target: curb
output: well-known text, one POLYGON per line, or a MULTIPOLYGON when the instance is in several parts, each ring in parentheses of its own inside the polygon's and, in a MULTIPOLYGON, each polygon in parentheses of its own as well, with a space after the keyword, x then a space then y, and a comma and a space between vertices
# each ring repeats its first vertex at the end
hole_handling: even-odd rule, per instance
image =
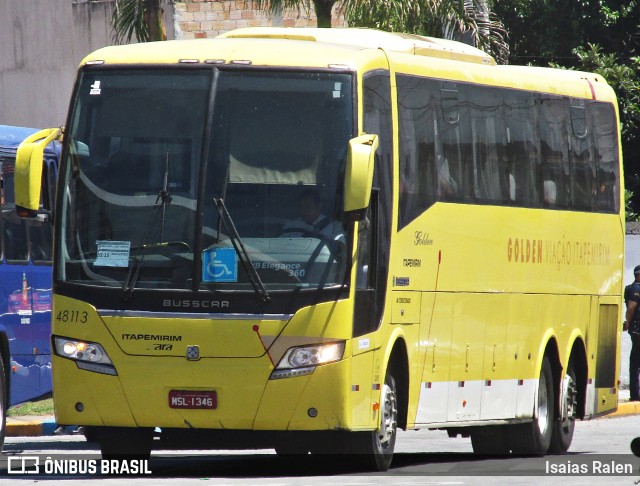
POLYGON ((7 417, 6 426, 6 437, 12 437, 29 436, 33 437, 38 436, 43 436, 54 435, 57 428, 57 424, 55 420, 52 416, 23 416, 19 417, 7 417))
POLYGON ((627 401, 623 402, 619 402, 618 405, 617 411, 611 414, 605 416, 602 418, 610 418, 628 415, 640 414, 640 402, 636 401, 630 402, 632 401, 627 401))

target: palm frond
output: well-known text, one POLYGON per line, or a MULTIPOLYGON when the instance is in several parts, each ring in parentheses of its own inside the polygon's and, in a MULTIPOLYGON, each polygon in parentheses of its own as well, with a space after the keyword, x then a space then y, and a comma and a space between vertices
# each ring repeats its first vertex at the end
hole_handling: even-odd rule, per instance
POLYGON ((343 0, 344 13, 349 25, 376 28, 387 31, 412 33, 421 35, 462 41, 473 45, 493 55, 498 63, 507 63, 509 48, 507 41, 507 32, 501 21, 490 11, 486 0, 343 0))
POLYGON ((163 11, 160 4, 162 0, 116 0, 114 13, 111 20, 113 32, 113 41, 118 44, 129 42, 135 36, 136 40, 140 42, 145 42, 157 40, 164 40, 166 37, 162 16, 163 11))
POLYGON ((116 0, 115 5, 115 10, 111 22, 113 30, 113 41, 117 44, 121 44, 125 42, 130 42, 134 35, 137 40, 141 42, 147 41, 149 36, 147 24, 144 22, 145 0, 116 0))
POLYGON ((250 0, 253 5, 259 10, 263 10, 271 14, 282 12, 284 10, 298 10, 302 7, 305 11, 309 11, 312 7, 310 0, 250 0))

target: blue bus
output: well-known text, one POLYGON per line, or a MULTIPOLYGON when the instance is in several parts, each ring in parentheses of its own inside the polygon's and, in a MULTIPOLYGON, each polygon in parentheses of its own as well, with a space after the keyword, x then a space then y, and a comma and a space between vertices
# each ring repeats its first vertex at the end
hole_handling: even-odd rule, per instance
MULTIPOLYGON (((0 409, 1 418, 0 449, 4 441, 7 409, 11 406, 50 394, 52 390, 50 337, 51 319, 51 287, 52 225, 44 213, 33 221, 17 217, 14 195, 14 182, 15 158, 18 145, 26 138, 37 132, 37 129, 0 125, 0 203, 2 214, 0 221, 0 409)), ((53 198, 60 150, 57 142, 49 145, 44 153, 43 187, 42 198, 53 198)))

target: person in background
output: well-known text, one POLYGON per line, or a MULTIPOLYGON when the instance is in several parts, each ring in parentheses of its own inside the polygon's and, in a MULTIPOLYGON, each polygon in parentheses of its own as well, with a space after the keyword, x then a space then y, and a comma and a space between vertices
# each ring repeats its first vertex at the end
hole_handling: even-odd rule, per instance
POLYGON ((626 318, 623 327, 629 333, 632 344, 630 355, 629 369, 630 375, 630 401, 640 401, 640 385, 639 381, 640 363, 640 268, 640 264, 634 268, 634 282, 625 287, 624 299, 627 307, 626 318))

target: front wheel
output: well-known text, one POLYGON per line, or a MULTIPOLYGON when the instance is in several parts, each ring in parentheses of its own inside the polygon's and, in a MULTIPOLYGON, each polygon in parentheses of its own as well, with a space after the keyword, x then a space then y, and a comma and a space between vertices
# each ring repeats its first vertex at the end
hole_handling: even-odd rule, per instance
POLYGON ((388 371, 382 388, 379 412, 380 418, 377 430, 370 432, 356 432, 350 433, 347 446, 349 453, 357 454, 355 462, 360 463, 366 470, 387 471, 392 461, 397 432, 398 412, 396 383, 392 373, 388 371))
POLYGON ((99 442, 102 456, 105 459, 148 459, 150 455, 153 438, 153 429, 149 428, 109 427, 96 427, 94 431, 95 435, 99 442))

